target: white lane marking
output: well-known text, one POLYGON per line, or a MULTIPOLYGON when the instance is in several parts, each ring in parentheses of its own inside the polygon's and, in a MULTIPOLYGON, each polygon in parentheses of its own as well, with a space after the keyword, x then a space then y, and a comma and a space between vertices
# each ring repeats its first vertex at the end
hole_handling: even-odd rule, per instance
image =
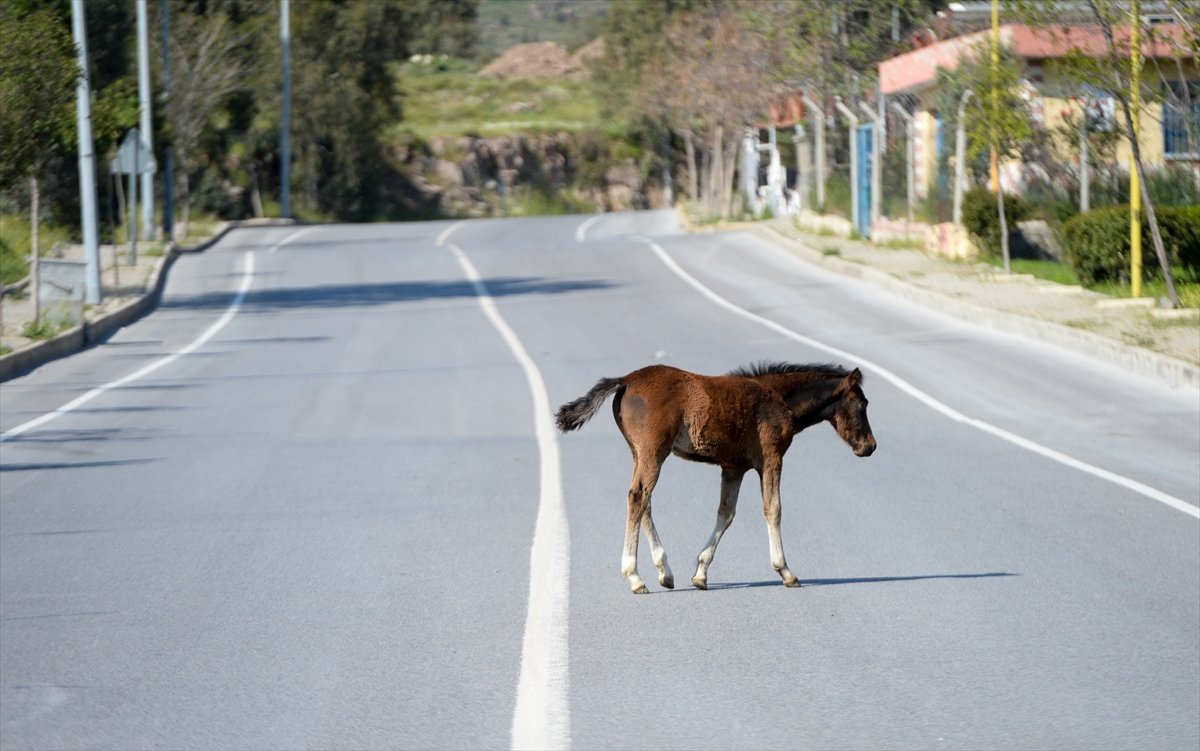
POLYGON ((901 390, 951 419, 971 426, 1023 448, 1068 466, 1124 487, 1167 505, 1200 520, 1200 508, 1142 483, 1087 463, 978 419, 964 415, 917 388, 890 371, 857 355, 841 350, 800 334, 777 323, 746 310, 726 300, 698 281, 681 267, 656 243, 644 237, 637 237, 649 245, 651 249, 670 270, 716 304, 744 318, 757 322, 778 333, 816 349, 859 362, 865 368, 883 377, 901 390))
POLYGON ((244 258, 244 274, 233 302, 221 317, 195 340, 183 349, 161 358, 128 375, 93 389, 58 408, 0 434, 0 441, 8 441, 26 432, 37 428, 72 411, 103 393, 135 381, 196 350, 208 341, 230 322, 239 310, 252 283, 255 264, 253 251, 246 251, 244 258))
POLYGON ((466 224, 466 220, 460 221, 448 227, 439 234, 435 241, 435 246, 442 247, 451 234, 461 227, 466 224))
POLYGON ((319 229, 319 227, 311 227, 297 231, 281 241, 272 246, 268 251, 268 253, 275 253, 282 247, 297 239, 305 234, 319 229))
POLYGON ((584 242, 586 230, 593 224, 604 216, 604 214, 598 214, 586 220, 578 226, 575 232, 575 237, 577 242, 584 242))
POLYGON ((569 556, 569 532, 562 493, 560 458, 548 395, 541 373, 515 333, 501 315, 474 265, 460 248, 451 243, 448 247, 473 285, 480 307, 500 334, 523 369, 533 398, 535 427, 540 457, 540 499, 530 560, 530 592, 512 731, 512 748, 517 749, 566 749, 570 747, 568 648, 569 556))

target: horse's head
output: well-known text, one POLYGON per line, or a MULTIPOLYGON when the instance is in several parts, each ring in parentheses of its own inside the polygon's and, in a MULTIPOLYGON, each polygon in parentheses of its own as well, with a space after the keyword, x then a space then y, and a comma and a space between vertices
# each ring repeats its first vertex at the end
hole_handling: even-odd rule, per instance
POLYGON ((861 388, 862 374, 857 368, 841 380, 833 393, 838 398, 829 420, 841 438, 853 449, 855 454, 860 457, 870 456, 877 446, 867 416, 868 401, 861 388))

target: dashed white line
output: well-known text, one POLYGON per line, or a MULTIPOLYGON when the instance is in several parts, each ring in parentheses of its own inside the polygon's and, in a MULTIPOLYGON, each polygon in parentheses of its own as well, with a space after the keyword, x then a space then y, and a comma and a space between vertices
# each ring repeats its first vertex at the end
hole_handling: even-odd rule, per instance
POLYGON ((603 217, 603 214, 598 214, 586 220, 578 226, 575 232, 575 237, 577 242, 584 242, 586 230, 593 224, 603 217))
POLYGON ((450 235, 466 224, 466 221, 460 221, 448 227, 439 234, 435 241, 435 246, 442 247, 450 235))
MULTIPOLYGON (((559 453, 548 395, 541 373, 517 336, 501 315, 474 265, 460 248, 451 243, 449 248, 474 288, 480 307, 504 340, 524 371, 533 398, 535 430, 540 456, 540 498, 530 559, 530 588, 521 664, 512 729, 512 748, 517 749, 566 749, 570 747, 568 636, 569 569, 569 530, 563 501, 559 453)), ((446 238, 458 225, 442 233, 446 238)))
POLYGON ((290 235, 281 241, 269 248, 268 253, 275 253, 282 247, 283 247, 302 236, 310 232, 320 229, 319 227, 310 227, 298 231, 290 235))
POLYGON ((192 353, 207 342, 229 323, 238 312, 252 283, 255 264, 253 251, 246 251, 244 258, 244 270, 242 279, 233 302, 220 318, 191 343, 182 349, 152 362, 137 371, 93 389, 58 408, 0 434, 0 441, 8 441, 26 432, 38 428, 55 419, 74 410, 103 393, 140 379, 180 358, 192 353))
POLYGON ((718 305, 742 317, 760 324, 780 334, 813 348, 858 362, 863 367, 881 376, 912 397, 953 420, 973 427, 1057 462, 1116 484, 1158 501, 1200 520, 1200 508, 1135 480, 1092 465, 983 421, 963 414, 917 388, 889 370, 859 356, 831 346, 793 331, 773 321, 746 310, 728 301, 697 280, 676 263, 662 247, 647 238, 637 237, 649 246, 669 270, 718 305))

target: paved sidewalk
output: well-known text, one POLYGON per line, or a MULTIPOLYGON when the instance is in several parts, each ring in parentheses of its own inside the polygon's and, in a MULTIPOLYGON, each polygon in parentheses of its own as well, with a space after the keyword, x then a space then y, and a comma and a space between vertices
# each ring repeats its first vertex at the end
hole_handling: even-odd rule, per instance
POLYGON ((836 237, 815 235, 796 228, 790 219, 784 218, 758 224, 752 231, 765 239, 782 240, 785 247, 793 243, 821 255, 824 265, 835 267, 838 259, 878 270, 901 282, 960 302, 1037 321, 1057 324, 1093 334, 1195 365, 1200 364, 1200 310, 1165 310, 1144 305, 1155 305, 1150 299, 1142 303, 1102 295, 1083 288, 1035 279, 1032 275, 1008 275, 985 263, 945 259, 914 249, 894 249, 836 237))
MULTIPOLYGON (((91 321, 146 293, 156 264, 161 260, 162 252, 158 249, 153 256, 148 251, 152 248, 162 248, 159 244, 139 244, 138 263, 134 266, 128 266, 128 245, 120 245, 120 267, 114 267, 113 245, 100 245, 100 253, 103 267, 102 278, 104 297, 100 305, 90 306, 85 312, 85 318, 91 321)), ((3 299, 3 329, 0 333, 0 342, 15 351, 33 341, 21 335, 26 325, 33 318, 33 311, 31 290, 27 287, 20 295, 6 295, 3 299)), ((64 251, 60 257, 79 260, 84 259, 84 247, 80 245, 70 245, 64 251)))

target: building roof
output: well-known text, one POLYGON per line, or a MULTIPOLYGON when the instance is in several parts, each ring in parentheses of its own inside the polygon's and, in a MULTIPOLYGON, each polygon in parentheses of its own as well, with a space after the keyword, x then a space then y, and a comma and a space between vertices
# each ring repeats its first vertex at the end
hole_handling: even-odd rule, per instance
MULTIPOLYGON (((946 40, 895 57, 880 63, 880 87, 884 94, 914 93, 935 85, 937 67, 955 69, 960 58, 974 47, 987 41, 990 31, 981 31, 946 40)), ((1023 59, 1042 59, 1059 57, 1076 48, 1087 54, 1099 54, 1107 49, 1107 43, 1100 26, 1077 26, 1049 29, 1035 29, 1022 25, 1009 24, 1000 26, 1001 44, 1012 47, 1016 54, 1023 59)), ((1171 58, 1177 48, 1164 39, 1143 42, 1142 52, 1145 57, 1171 58)), ((1181 25, 1165 24, 1154 27, 1155 34, 1172 37, 1182 41, 1185 31, 1181 25)), ((1115 43, 1120 46, 1128 46, 1129 28, 1114 30, 1115 43)), ((1195 54, 1185 48, 1182 53, 1186 59, 1195 54)))

